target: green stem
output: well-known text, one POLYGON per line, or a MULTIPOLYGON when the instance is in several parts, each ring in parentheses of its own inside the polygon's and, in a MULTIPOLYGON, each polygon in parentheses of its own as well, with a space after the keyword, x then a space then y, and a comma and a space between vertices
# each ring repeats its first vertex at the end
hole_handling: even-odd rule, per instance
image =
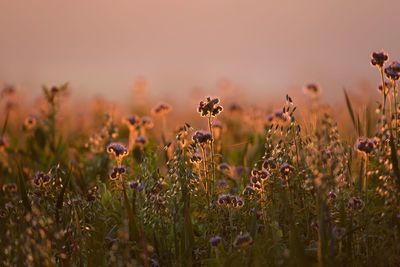
POLYGON ((211 152, 212 176, 211 194, 212 199, 214 198, 214 194, 215 176, 215 170, 214 153, 214 148, 213 146, 214 138, 212 130, 211 113, 210 114, 208 120, 210 135, 211 133, 211 145, 210 143, 211 148, 211 152))

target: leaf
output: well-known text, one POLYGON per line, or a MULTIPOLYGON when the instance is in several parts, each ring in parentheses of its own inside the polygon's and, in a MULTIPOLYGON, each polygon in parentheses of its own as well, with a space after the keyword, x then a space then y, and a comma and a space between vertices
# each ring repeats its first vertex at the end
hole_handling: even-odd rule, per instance
POLYGON ((349 113, 354 127, 357 131, 358 132, 359 132, 358 129, 354 114, 352 106, 348 95, 346 91, 346 89, 343 89, 345 97, 347 108, 349 113))

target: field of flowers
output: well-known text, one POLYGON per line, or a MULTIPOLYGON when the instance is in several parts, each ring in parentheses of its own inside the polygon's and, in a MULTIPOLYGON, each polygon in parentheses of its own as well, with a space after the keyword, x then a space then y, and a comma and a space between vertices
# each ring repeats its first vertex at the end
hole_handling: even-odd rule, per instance
POLYGON ((191 120, 183 121, 173 115, 173 105, 163 102, 153 106, 139 104, 123 114, 99 100, 79 111, 63 108, 68 98, 69 84, 43 87, 43 96, 31 110, 26 110, 17 89, 10 85, 1 90, 0 137, 0 266, 394 266, 400 266, 400 130, 400 109, 398 92, 400 72, 400 62, 391 62, 384 51, 371 54, 371 66, 376 68, 380 97, 374 104, 364 103, 364 109, 354 107, 354 100, 345 90, 343 94, 346 117, 337 116, 319 101, 320 86, 312 82, 303 88, 308 97, 308 103, 296 109, 296 100, 287 95, 280 108, 274 111, 268 108, 255 109, 237 102, 216 97, 206 97, 195 106, 184 106, 185 110, 197 111, 197 117, 192 119, 199 127, 194 127, 191 120))

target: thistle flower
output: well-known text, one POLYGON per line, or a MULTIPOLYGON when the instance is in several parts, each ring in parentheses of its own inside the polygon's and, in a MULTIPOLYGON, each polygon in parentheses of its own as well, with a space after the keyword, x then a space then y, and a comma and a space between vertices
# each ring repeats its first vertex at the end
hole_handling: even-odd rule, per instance
POLYGON ((9 192, 13 193, 17 191, 17 185, 14 183, 7 183, 5 184, 4 184, 2 188, 3 192, 9 192))
POLYGON ((171 111, 172 109, 172 107, 168 104, 163 102, 159 102, 152 110, 151 113, 154 115, 159 115, 157 116, 165 115, 171 111))
POLYGON ((139 185, 140 187, 140 182, 138 181, 130 181, 129 180, 128 185, 131 189, 138 189, 139 185))
POLYGON ((228 186, 228 182, 227 184, 226 180, 220 180, 217 185, 218 188, 227 188, 228 186))
POLYGON ((220 163, 218 166, 219 170, 224 171, 224 170, 229 171, 230 169, 230 167, 228 163, 224 162, 220 163))
POLYGON ((32 181, 35 186, 40 187, 45 185, 50 182, 52 178, 50 174, 51 173, 46 173, 38 171, 37 173, 36 171, 35 177, 32 181))
POLYGON ((196 131, 196 132, 193 136, 193 140, 194 142, 199 144, 202 145, 212 141, 212 137, 211 133, 203 131, 196 131))
POLYGON ((393 81, 398 80, 400 77, 400 62, 396 61, 394 61, 390 63, 388 67, 385 68, 385 73, 387 77, 393 81))
POLYGON ((376 147, 377 143, 377 142, 374 138, 360 137, 359 137, 358 141, 355 143, 355 147, 359 152, 367 154, 371 154, 376 147))
POLYGON ((268 178, 270 177, 270 173, 268 171, 264 170, 259 170, 255 168, 253 168, 252 172, 251 170, 251 175, 255 177, 257 177, 261 179, 263 181, 268 178))
POLYGON ((294 171, 294 167, 291 165, 287 163, 285 163, 280 166, 280 170, 282 174, 282 175, 287 176, 292 172, 294 171))
POLYGON ((126 171, 126 170, 125 166, 120 166, 122 167, 115 166, 109 176, 111 180, 115 180, 119 178, 121 174, 125 173, 126 171))
POLYGON ((211 246, 216 247, 221 243, 222 239, 220 236, 214 236, 216 237, 212 237, 210 240, 210 242, 211 246))
POLYGON ((211 97, 207 97, 206 101, 200 101, 198 109, 198 111, 202 117, 216 117, 219 113, 223 111, 223 107, 219 105, 218 105, 220 101, 218 98, 215 98, 211 99, 211 97))
POLYGON ((7 84, 9 85, 5 85, 0 94, 0 97, 9 96, 14 95, 16 93, 16 89, 15 86, 11 85, 7 84))
POLYGON ((371 65, 373 66, 377 66, 381 68, 383 67, 384 63, 388 60, 388 56, 386 52, 382 51, 380 52, 373 52, 372 54, 371 61, 371 65))
POLYGON ((241 234, 237 235, 233 243, 233 246, 236 247, 244 247, 252 243, 253 239, 249 233, 244 233, 246 234, 241 234))
POLYGON ((109 154, 113 154, 118 162, 120 163, 122 161, 123 157, 127 156, 129 153, 128 149, 122 144, 120 143, 111 143, 111 144, 107 146, 107 151, 109 154))
POLYGON ((306 84, 303 88, 303 92, 306 94, 312 95, 311 96, 312 98, 316 98, 320 94, 322 90, 320 86, 316 83, 308 83, 310 84, 306 84))
POLYGON ((332 233, 335 238, 339 240, 342 239, 342 238, 345 234, 345 228, 340 227, 336 226, 332 229, 332 233))

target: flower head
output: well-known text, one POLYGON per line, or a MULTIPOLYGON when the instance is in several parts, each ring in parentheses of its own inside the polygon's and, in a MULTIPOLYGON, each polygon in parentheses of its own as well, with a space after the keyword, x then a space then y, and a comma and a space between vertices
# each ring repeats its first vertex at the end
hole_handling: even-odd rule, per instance
POLYGON ((376 148, 377 142, 374 138, 360 137, 356 143, 355 146, 358 151, 363 153, 368 154, 372 153, 375 148, 376 148))
POLYGON ((212 237, 210 240, 210 242, 211 246, 216 247, 221 243, 222 239, 220 236, 214 236, 216 237, 212 237))
POLYGON ((321 92, 322 91, 320 86, 316 83, 308 83, 310 84, 306 84, 303 88, 303 92, 306 94, 308 94, 312 96, 310 97, 316 98, 321 92))
POLYGON ((348 202, 347 204, 347 208, 351 210, 357 211, 361 211, 364 207, 364 203, 363 200, 360 199, 355 197, 351 197, 348 202))
POLYGON ((220 101, 218 98, 215 98, 207 97, 206 101, 200 101, 198 109, 198 111, 202 117, 214 117, 218 115, 219 113, 223 111, 223 107, 219 105, 218 105, 220 101))
POLYGON ((193 136, 193 141, 201 145, 212 141, 212 137, 211 133, 203 131, 196 131, 196 132, 193 136))
POLYGON ((172 109, 172 107, 168 104, 163 102, 159 102, 152 110, 152 114, 157 115, 165 115, 171 111, 172 109))
POLYGON ((396 61, 392 61, 389 66, 385 68, 385 73, 387 77, 393 81, 398 80, 400 77, 400 62, 396 61))
POLYGON ((294 167, 291 165, 287 163, 285 163, 280 166, 280 170, 283 175, 287 176, 292 172, 294 171, 294 167))
POLYGON ((244 233, 246 234, 241 234, 237 235, 233 243, 233 246, 236 247, 244 247, 252 243, 253 239, 249 233, 244 233))
POLYGON ((29 116, 25 119, 23 127, 25 131, 26 130, 29 131, 35 128, 37 124, 37 119, 33 116, 29 116))
POLYGON ((118 161, 122 160, 123 157, 127 156, 129 152, 128 150, 123 144, 119 143, 111 143, 111 144, 107 146, 107 152, 114 155, 118 161))
POLYGON ((50 173, 46 173, 38 171, 37 173, 36 171, 35 177, 32 181, 34 185, 40 187, 47 184, 51 181, 52 177, 51 177, 50 173))
POLYGON ((382 51, 380 52, 373 52, 372 54, 371 61, 371 65, 373 66, 377 66, 382 68, 384 64, 388 59, 388 56, 386 52, 382 51))
POLYGON ((332 229, 332 233, 335 238, 339 240, 342 239, 342 238, 345 234, 345 228, 340 227, 336 226, 332 229))
POLYGON ((114 170, 110 173, 110 176, 109 176, 111 180, 115 180, 119 178, 121 174, 125 173, 126 171, 126 170, 125 166, 121 166, 121 167, 116 166, 112 169, 114 170))
POLYGON ((241 208, 244 204, 243 200, 238 196, 229 194, 226 194, 218 196, 218 202, 217 200, 218 205, 224 205, 228 207, 241 208))

